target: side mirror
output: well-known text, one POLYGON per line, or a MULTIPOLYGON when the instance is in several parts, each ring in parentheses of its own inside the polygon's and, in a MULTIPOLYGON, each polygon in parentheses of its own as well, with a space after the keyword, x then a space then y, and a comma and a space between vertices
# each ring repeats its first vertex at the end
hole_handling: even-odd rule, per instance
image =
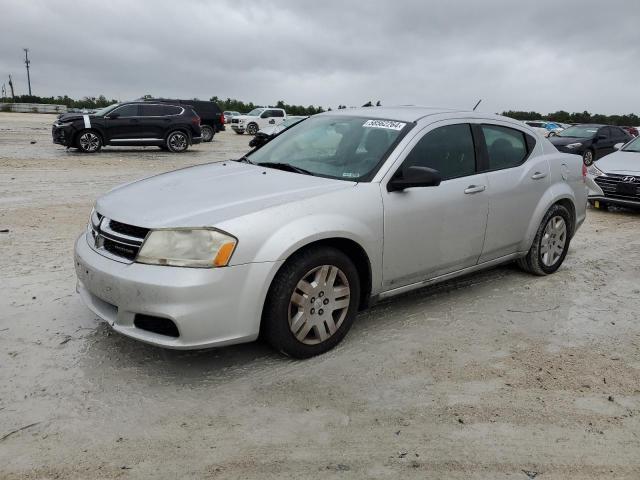
POLYGON ((402 170, 402 177, 398 176, 391 179, 391 180, 387 185, 387 189, 389 192, 406 190, 408 188, 438 186, 442 180, 440 173, 436 170, 426 167, 416 166, 412 166, 402 170))
POLYGON ((624 145, 624 143, 618 143, 614 145, 614 149, 616 150, 620 150, 624 145))

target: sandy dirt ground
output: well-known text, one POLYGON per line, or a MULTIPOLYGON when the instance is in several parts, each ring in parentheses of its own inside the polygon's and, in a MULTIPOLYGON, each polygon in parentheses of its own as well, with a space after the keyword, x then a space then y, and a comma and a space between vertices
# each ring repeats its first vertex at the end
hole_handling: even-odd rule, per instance
POLYGON ((106 149, 97 155, 83 155, 51 144, 50 129, 54 116, 1 113, 0 118, 0 231, 0 280, 0 479, 318 478, 573 479, 640 479, 640 214, 629 211, 588 211, 587 221, 574 239, 566 262, 555 275, 539 279, 506 266, 399 297, 360 314, 345 341, 331 353, 306 361, 290 361, 258 343, 215 350, 177 352, 151 347, 115 334, 84 307, 76 294, 72 252, 74 239, 85 227, 94 198, 122 182, 188 165, 236 157, 247 150, 248 137, 227 131, 179 156, 153 149, 106 149))

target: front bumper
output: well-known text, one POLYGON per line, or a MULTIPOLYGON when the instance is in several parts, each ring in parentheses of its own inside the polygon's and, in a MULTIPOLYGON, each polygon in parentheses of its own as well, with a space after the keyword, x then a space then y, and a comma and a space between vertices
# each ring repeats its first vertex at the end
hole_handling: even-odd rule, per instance
POLYGON ((88 245, 86 234, 82 234, 75 243, 75 267, 78 280, 77 290, 86 306, 118 332, 135 339, 151 344, 174 349, 190 349, 212 347, 252 341, 258 337, 263 303, 270 283, 281 262, 252 263, 223 268, 203 269, 158 266, 135 263, 129 264, 120 263, 98 254, 88 245), (138 328, 134 323, 137 314, 165 318, 173 321, 179 333, 177 338, 138 328))
POLYGON ((231 124, 231 127, 234 131, 243 132, 245 131, 245 127, 244 124, 231 124))
POLYGON ((65 146, 72 146, 74 132, 72 128, 73 127, 56 124, 53 124, 52 129, 52 137, 53 143, 65 146))
POLYGON ((605 192, 602 187, 595 182, 595 177, 588 175, 586 181, 588 192, 588 200, 592 203, 597 202, 605 204, 610 204, 629 207, 640 208, 640 187, 638 187, 638 195, 634 198, 633 196, 625 198, 615 192, 605 192))

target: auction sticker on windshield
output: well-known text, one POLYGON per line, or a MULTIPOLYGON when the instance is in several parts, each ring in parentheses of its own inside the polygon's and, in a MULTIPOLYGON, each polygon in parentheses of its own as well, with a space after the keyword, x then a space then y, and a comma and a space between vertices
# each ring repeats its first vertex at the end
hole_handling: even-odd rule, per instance
POLYGON ((403 129, 406 123, 399 122, 386 120, 367 120, 363 125, 363 127, 374 128, 381 128, 395 130, 399 131, 403 129))

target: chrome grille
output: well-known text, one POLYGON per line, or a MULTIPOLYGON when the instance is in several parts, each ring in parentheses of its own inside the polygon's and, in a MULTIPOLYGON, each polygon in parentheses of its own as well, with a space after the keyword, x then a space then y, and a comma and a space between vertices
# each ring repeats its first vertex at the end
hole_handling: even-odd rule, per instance
POLYGON ((239 123, 239 119, 233 118, 231 119, 231 123, 239 123))
POLYGON ((599 176, 594 179, 596 183, 603 191, 606 197, 637 201, 640 200, 640 176, 618 175, 612 174, 608 174, 605 176, 599 176))
POLYGON ((93 241, 92 247, 97 251, 108 256, 114 256, 124 260, 133 261, 136 257, 149 230, 145 228, 126 224, 104 217, 95 211, 91 219, 91 234, 93 241))

